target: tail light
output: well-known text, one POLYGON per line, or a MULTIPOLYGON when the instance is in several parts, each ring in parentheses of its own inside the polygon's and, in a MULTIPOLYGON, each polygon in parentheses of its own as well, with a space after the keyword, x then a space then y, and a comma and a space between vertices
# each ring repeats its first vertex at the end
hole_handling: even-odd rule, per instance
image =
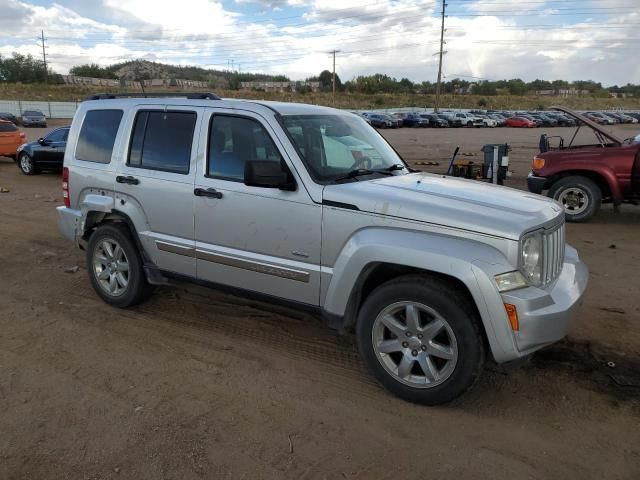
POLYGON ((21 132, 20 132, 19 136, 21 140, 26 141, 26 137, 25 133, 21 132))
POLYGON ((69 171, 68 167, 64 167, 63 170, 62 186, 63 192, 63 198, 65 207, 69 208, 70 206, 69 183, 69 171))

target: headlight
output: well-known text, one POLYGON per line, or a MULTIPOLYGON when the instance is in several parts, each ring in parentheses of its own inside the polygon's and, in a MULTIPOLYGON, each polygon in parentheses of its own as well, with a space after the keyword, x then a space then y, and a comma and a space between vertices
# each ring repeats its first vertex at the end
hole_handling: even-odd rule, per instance
POLYGON ((541 231, 527 236, 522 239, 520 254, 520 267, 522 273, 529 284, 536 286, 540 286, 542 282, 542 267, 543 263, 542 240, 542 236, 541 231))
POLYGON ((496 275, 495 279, 499 292, 506 292, 517 289, 527 287, 528 283, 520 271, 512 271, 504 274, 496 275))

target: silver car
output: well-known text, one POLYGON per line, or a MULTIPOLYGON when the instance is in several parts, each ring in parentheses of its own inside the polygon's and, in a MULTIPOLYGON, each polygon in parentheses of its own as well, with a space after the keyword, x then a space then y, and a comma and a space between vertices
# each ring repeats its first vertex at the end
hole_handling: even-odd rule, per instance
POLYGON ((33 127, 46 127, 47 123, 46 116, 41 112, 37 110, 27 110, 22 113, 21 122, 24 127, 32 126, 33 127))
POLYGON ((65 205, 57 209, 59 226, 64 236, 86 251, 89 279, 99 297, 121 309, 145 301, 155 285, 166 284, 173 278, 188 279, 315 312, 341 332, 354 332, 362 355, 373 375, 389 390, 409 401, 432 405, 450 401, 469 389, 477 380, 488 357, 499 363, 514 361, 564 337, 586 288, 588 274, 575 249, 566 245, 563 208, 550 199, 525 192, 471 181, 412 171, 380 135, 359 116, 333 109, 309 105, 217 99, 211 96, 200 99, 168 98, 109 98, 82 102, 74 117, 65 154, 63 181, 65 205))

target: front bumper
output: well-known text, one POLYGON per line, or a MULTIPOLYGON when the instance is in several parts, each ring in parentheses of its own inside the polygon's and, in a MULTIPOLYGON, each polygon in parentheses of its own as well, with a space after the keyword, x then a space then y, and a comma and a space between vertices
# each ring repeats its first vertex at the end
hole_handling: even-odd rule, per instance
POLYGON ((513 333, 516 349, 516 358, 525 356, 538 349, 562 339, 566 335, 587 287, 589 274, 586 265, 580 261, 576 250, 567 245, 563 270, 554 284, 546 290, 531 287, 505 293, 501 295, 503 303, 508 303, 516 306, 519 320, 519 330, 513 333))
POLYGON ((547 177, 541 177, 537 176, 531 172, 530 172, 527 178, 527 185, 530 192, 538 194, 541 194, 545 187, 547 181, 547 177))
POLYGON ((62 206, 56 208, 58 223, 58 227, 63 236, 77 245, 77 241, 78 237, 77 232, 79 231, 82 215, 80 210, 76 210, 62 206))

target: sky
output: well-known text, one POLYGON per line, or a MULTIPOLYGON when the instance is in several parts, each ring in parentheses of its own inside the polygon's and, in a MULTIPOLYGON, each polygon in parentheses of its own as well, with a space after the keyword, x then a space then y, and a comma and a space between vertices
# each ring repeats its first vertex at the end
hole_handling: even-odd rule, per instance
MULTIPOLYGON (((111 0, 0 0, 0 55, 6 56, 14 52, 43 56, 37 41, 43 29, 46 40, 48 62, 54 71, 65 74, 74 65, 89 63, 104 65, 140 58, 159 62, 264 73, 283 74, 300 81, 332 67, 332 50, 336 49, 336 71, 343 81, 377 72, 414 81, 435 81, 437 76, 442 0, 111 0)), ((443 70, 446 79, 491 80, 518 78, 528 81, 536 79, 595 80, 606 86, 640 82, 640 0, 447 0, 443 70)))

